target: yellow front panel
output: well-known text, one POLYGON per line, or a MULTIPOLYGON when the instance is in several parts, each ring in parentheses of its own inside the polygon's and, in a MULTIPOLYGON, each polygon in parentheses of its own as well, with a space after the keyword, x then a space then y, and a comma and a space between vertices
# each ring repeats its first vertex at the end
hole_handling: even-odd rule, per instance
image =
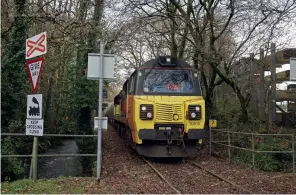
POLYGON ((185 132, 188 132, 188 129, 202 129, 204 128, 205 120, 205 103, 203 99, 201 100, 193 100, 187 101, 185 102, 186 112, 189 105, 201 105, 201 107, 202 115, 201 120, 186 120, 184 124, 185 132))
POLYGON ((170 103, 166 103, 162 102, 163 103, 155 103, 155 122, 179 122, 184 120, 184 108, 183 104, 178 103, 174 104, 170 103), (174 115, 176 115, 178 116, 178 120, 174 119, 174 115))
MULTIPOLYGON (((134 117, 135 125, 135 131, 137 132, 141 129, 154 129, 154 124, 184 124, 184 130, 187 134, 188 129, 203 129, 205 121, 205 103, 202 96, 134 96, 134 110, 135 112, 134 117), (186 120, 186 113, 189 105, 200 105, 202 112, 202 118, 199 120, 186 120), (153 116, 153 120, 140 120, 140 104, 153 104, 154 110, 153 116), (175 116, 174 120, 174 115, 179 115, 177 121, 175 116)), ((141 144, 143 140, 140 140, 136 135, 135 143, 141 144)))

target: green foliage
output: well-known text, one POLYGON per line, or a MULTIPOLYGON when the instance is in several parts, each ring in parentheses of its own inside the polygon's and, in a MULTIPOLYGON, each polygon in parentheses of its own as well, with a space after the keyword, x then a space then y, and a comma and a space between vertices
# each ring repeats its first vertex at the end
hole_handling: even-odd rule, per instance
MULTIPOLYGON (((24 169, 20 160, 16 158, 2 158, 1 161, 1 174, 2 180, 10 180, 14 178, 17 178, 24 175, 24 169)), ((2 150, 4 155, 11 154, 16 154, 16 150, 17 148, 13 142, 12 138, 11 137, 7 137, 3 139, 2 140, 2 150)))
POLYGON ((235 149, 231 149, 231 155, 232 155, 231 159, 236 162, 240 164, 244 164, 242 165, 250 167, 252 166, 252 153, 248 151, 246 151, 235 149))
MULTIPOLYGON (((78 29, 73 33, 81 36, 78 40, 71 40, 71 45, 66 42, 51 42, 55 40, 54 38, 50 40, 51 45, 47 57, 50 63, 46 63, 46 68, 43 73, 44 77, 42 88, 45 104, 44 108, 45 132, 49 133, 72 134, 93 134, 93 129, 91 111, 97 108, 98 98, 98 82, 87 80, 85 73, 85 69, 87 65, 87 53, 92 52, 98 52, 96 46, 99 32, 102 28, 89 26, 91 27, 84 29, 78 29), (53 54, 58 57, 52 57, 53 54), (72 41, 76 43, 72 45, 72 41)), ((31 91, 27 71, 25 65, 25 42, 28 37, 28 27, 31 27, 25 16, 27 0, 17 0, 14 12, 12 28, 7 36, 6 44, 3 48, 1 69, 2 69, 1 77, 2 99, 1 114, 2 120, 1 122, 2 132, 14 132, 23 133, 25 128, 26 110, 26 97, 31 91)), ((3 149, 3 154, 30 154, 32 151, 32 137, 13 137, 5 138, 1 137, 1 146, 3 149)), ((2 159, 2 167, 1 178, 17 179, 23 176, 23 172, 24 162, 18 158, 2 159)), ((96 138, 85 138, 76 140, 80 153, 96 153, 96 138)), ((39 144, 39 152, 44 152, 50 146, 55 146, 60 139, 54 138, 41 138, 39 144)), ((90 166, 95 159, 92 157, 81 157, 84 172, 88 175, 92 173, 92 166, 90 166)), ((84 15, 87 11, 90 2, 83 2, 79 9, 79 22, 84 23, 88 20, 84 15)), ((59 37, 59 32, 51 32, 52 37, 59 37)), ((96 22, 99 23, 100 18, 96 18, 96 22)), ((34 30, 36 26, 34 23, 34 30)))
MULTIPOLYGON (((27 75, 27 71, 25 67, 25 48, 26 34, 28 22, 23 16, 26 11, 26 0, 15 1, 15 6, 16 12, 12 29, 11 28, 11 33, 8 37, 9 39, 8 43, 4 49, 3 56, 3 60, 1 66, 1 91, 2 89, 1 98, 1 132, 14 132, 23 133, 24 131, 26 115, 26 96, 29 91, 29 80, 27 75)), ((31 146, 27 139, 23 139, 12 137, 3 138, 2 136, 1 141, 2 141, 1 145, 3 154, 16 154, 27 151, 31 146)), ((11 179, 21 177, 24 171, 22 167, 23 162, 17 158, 12 158, 8 159, 2 159, 1 164, 2 167, 1 172, 1 178, 11 179)))
POLYGON ((234 101, 230 102, 227 100, 223 101, 221 100, 217 100, 214 107, 213 112, 212 118, 214 118, 218 120, 219 122, 219 128, 225 128, 234 127, 237 123, 239 119, 238 116, 239 110, 239 106, 240 106, 238 101, 234 101))
POLYGON ((97 160, 93 161, 92 170, 92 176, 95 177, 96 177, 97 171, 97 161, 95 161, 97 160))
POLYGON ((68 178, 60 177, 56 179, 44 180, 42 179, 35 182, 31 180, 26 179, 22 180, 20 180, 10 183, 6 182, 2 183, 2 187, 1 192, 3 194, 14 194, 18 193, 25 194, 75 194, 81 194, 85 193, 85 188, 84 188, 87 183, 91 182, 91 179, 89 178, 82 179, 78 178, 68 178))
MULTIPOLYGON (((267 133, 265 129, 265 125, 260 121, 255 113, 251 111, 249 113, 249 119, 248 123, 241 123, 238 114, 240 109, 238 101, 228 101, 227 99, 224 101, 216 101, 214 113, 213 119, 214 118, 218 120, 218 128, 223 128, 236 131, 236 132, 259 133, 267 133)), ((290 171, 292 167, 292 154, 280 154, 272 153, 274 154, 266 153, 255 153, 255 168, 265 171, 290 171)), ((254 140, 255 144, 255 149, 262 151, 286 151, 291 150, 291 137, 270 137, 263 137, 255 136, 254 140)), ((236 149, 231 149, 231 159, 241 164, 252 166, 252 152, 236 149)), ((252 140, 250 135, 230 134, 231 141, 231 145, 244 148, 252 149, 252 140)), ((283 128, 276 127, 275 129, 269 130, 268 134, 269 133, 273 133, 277 134, 284 133, 292 133, 291 131, 283 128)), ((223 141, 227 141, 227 134, 226 133, 219 135, 215 136, 215 138, 223 141)))
MULTIPOLYGON (((57 124, 58 132, 66 133, 87 134, 94 134, 91 121, 92 121, 91 111, 97 107, 98 93, 98 81, 93 81, 87 80, 86 76, 83 70, 87 63, 87 53, 85 48, 84 50, 85 45, 82 43, 80 49, 77 54, 76 60, 72 59, 71 63, 67 64, 65 70, 65 75, 63 79, 63 86, 60 90, 60 97, 57 103, 60 107, 61 113, 60 119, 57 124)), ((96 147, 97 143, 95 138, 76 138, 76 142, 79 149, 79 153, 96 153, 96 147)), ((95 157, 81 157, 81 161, 83 170, 83 174, 88 175, 92 175, 92 163, 95 159, 95 157)))
MULTIPOLYGON (((271 153, 273 154, 267 153, 258 153, 260 154, 256 154, 256 168, 266 171, 286 171, 286 169, 292 161, 292 156, 291 154, 271 153)), ((278 138, 268 137, 263 140, 261 140, 258 150, 263 151, 287 151, 291 150, 291 146, 289 143, 292 139, 288 140, 283 138, 278 138)))
POLYGON ((255 164, 256 162, 256 168, 260 169, 258 170, 269 171, 279 171, 281 166, 280 162, 275 159, 274 158, 271 154, 258 154, 260 155, 256 155, 256 159, 255 164))

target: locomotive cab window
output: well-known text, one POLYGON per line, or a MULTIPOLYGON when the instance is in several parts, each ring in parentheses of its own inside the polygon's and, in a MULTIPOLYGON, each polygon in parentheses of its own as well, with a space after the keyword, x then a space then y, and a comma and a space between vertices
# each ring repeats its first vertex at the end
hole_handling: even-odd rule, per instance
POLYGON ((190 70, 172 70, 146 69, 144 75, 145 75, 144 82, 144 92, 155 93, 193 93, 194 89, 192 75, 192 71, 190 70))
POLYGON ((136 84, 135 86, 136 82, 135 84, 136 80, 136 74, 133 74, 133 76, 132 74, 128 83, 129 87, 128 85, 129 90, 129 94, 134 94, 135 92, 135 88, 136 84))

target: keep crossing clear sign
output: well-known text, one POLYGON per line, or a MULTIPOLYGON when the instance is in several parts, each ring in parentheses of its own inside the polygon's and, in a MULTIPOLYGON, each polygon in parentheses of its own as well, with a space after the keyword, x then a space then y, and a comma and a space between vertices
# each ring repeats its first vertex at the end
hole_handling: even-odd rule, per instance
POLYGON ((43 119, 39 120, 41 119, 36 120, 38 119, 33 120, 35 119, 26 119, 26 135, 41 136, 43 136, 43 126, 44 122, 43 119))

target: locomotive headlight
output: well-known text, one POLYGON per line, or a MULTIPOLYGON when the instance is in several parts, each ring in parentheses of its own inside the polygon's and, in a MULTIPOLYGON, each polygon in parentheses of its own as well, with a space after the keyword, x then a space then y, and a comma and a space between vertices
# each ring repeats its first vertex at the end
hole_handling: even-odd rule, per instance
POLYGON ((147 114, 147 118, 151 118, 152 117, 152 113, 148 112, 147 114))
POLYGON ((202 116, 202 109, 201 105, 189 105, 188 108, 188 115, 187 115, 189 120, 200 120, 202 116))
POLYGON ((141 104, 140 107, 140 119, 145 120, 152 120, 153 118, 153 104, 141 104))

